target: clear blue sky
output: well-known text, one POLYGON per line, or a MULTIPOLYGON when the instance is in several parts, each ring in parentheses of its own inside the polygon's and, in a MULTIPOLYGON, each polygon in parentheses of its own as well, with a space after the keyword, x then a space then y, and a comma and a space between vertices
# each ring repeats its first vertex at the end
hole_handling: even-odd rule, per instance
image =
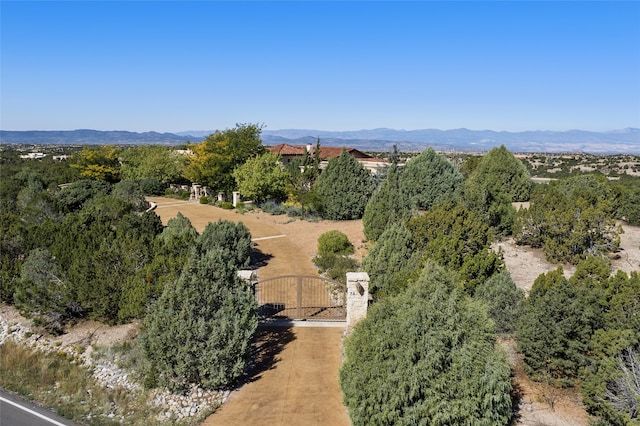
POLYGON ((188 2, 112 1, 42 2, 0 1, 1 29, 0 128, 4 130, 65 130, 88 128, 103 130, 170 131, 224 129, 241 122, 264 123, 267 129, 304 128, 324 130, 458 128, 505 130, 609 130, 640 126, 640 2, 543 2, 460 2, 188 2))

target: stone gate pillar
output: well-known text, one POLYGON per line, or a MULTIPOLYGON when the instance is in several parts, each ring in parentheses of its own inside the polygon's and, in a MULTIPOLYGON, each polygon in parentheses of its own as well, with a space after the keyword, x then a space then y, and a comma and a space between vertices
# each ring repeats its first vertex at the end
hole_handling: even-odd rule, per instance
POLYGON ((232 202, 233 207, 236 207, 239 202, 241 201, 241 197, 240 192, 233 192, 232 195, 233 195, 232 202))
POLYGON ((346 323, 347 332, 349 332, 357 322, 366 317, 369 299, 369 294, 368 290, 369 284, 369 275, 365 272, 350 272, 346 274, 347 276, 347 289, 346 304, 347 308, 346 323))

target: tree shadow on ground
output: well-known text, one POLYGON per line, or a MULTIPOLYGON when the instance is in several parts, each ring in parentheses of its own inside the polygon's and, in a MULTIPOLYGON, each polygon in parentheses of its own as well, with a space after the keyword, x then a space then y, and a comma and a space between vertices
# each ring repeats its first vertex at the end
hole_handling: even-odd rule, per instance
POLYGON ((520 410, 521 406, 524 402, 523 400, 524 392, 521 385, 515 381, 512 375, 512 389, 511 393, 512 407, 512 416, 510 420, 509 425, 518 425, 521 419, 520 410))
POLYGON ((264 372, 274 368, 277 363, 280 359, 278 356, 286 346, 296 338, 292 326, 268 327, 259 327, 254 337, 254 347, 250 364, 243 382, 248 383, 255 381, 261 378, 264 372))
POLYGON ((264 253, 258 248, 254 247, 251 252, 251 266, 253 269, 257 269, 261 267, 265 267, 274 256, 268 253, 264 253))

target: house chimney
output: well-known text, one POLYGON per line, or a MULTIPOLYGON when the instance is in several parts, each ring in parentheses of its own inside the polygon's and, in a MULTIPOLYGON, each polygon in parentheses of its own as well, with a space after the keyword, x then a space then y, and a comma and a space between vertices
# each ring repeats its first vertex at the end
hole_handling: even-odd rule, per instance
POLYGON ((309 142, 306 146, 306 149, 307 153, 311 153, 313 148, 313 145, 310 143, 309 142))

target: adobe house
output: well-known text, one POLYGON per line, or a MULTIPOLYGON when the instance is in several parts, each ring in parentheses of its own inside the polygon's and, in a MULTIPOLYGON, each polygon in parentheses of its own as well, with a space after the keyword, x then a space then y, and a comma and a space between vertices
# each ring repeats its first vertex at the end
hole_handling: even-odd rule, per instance
MULTIPOLYGON (((373 174, 390 165, 386 161, 373 157, 354 148, 329 147, 321 146, 319 155, 321 160, 320 169, 325 169, 330 159, 338 157, 342 153, 343 149, 352 156, 373 174)), ((284 164, 287 164, 294 159, 303 157, 306 151, 310 157, 314 154, 316 147, 311 144, 303 145, 298 145, 280 144, 274 146, 266 147, 269 151, 280 155, 284 164)))

